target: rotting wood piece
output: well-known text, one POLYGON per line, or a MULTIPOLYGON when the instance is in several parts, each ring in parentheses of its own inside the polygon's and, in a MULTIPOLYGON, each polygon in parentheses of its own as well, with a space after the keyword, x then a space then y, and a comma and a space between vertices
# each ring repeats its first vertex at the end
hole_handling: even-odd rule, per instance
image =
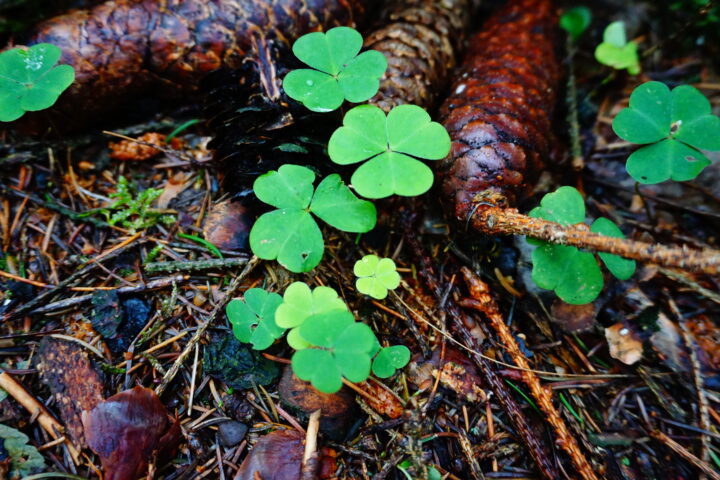
POLYGON ((63 121, 87 120, 122 104, 142 91, 154 87, 163 93, 192 91, 206 74, 221 67, 238 68, 246 56, 254 52, 256 44, 277 41, 287 44, 306 32, 336 25, 350 25, 363 12, 365 3, 358 0, 162 0, 116 0, 103 3, 90 10, 79 10, 39 23, 27 44, 50 42, 63 50, 62 62, 74 66, 77 81, 60 98, 57 108, 63 121))
POLYGON ((554 41, 558 18, 551 0, 511 0, 506 6, 491 17, 480 32, 469 40, 469 46, 462 67, 455 73, 450 95, 441 106, 441 120, 453 140, 451 154, 438 165, 443 182, 443 189, 455 217, 464 223, 471 215, 484 191, 495 196, 501 194, 511 206, 532 187, 552 148, 551 120, 560 76, 560 68, 555 54, 554 41))
POLYGON ((366 37, 365 48, 379 50, 388 59, 388 69, 381 80, 379 91, 369 102, 387 111, 400 104, 415 104, 429 109, 435 105, 439 93, 443 91, 454 68, 475 8, 479 0, 447 0, 440 2, 433 0, 397 0, 389 3, 382 15, 384 25, 366 37))

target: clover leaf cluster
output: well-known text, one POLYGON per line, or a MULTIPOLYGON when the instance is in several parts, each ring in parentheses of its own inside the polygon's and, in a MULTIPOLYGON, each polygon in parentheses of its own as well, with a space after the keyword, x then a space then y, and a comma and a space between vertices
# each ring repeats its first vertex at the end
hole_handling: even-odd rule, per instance
POLYGON ((356 282, 356 287, 358 291, 377 299, 385 299, 389 291, 398 287, 400 283, 400 275, 397 273, 395 264, 393 260, 388 258, 380 258, 375 255, 366 255, 355 263, 354 268, 354 273, 358 278, 356 282))
POLYGON ((312 289, 304 282, 295 282, 288 287, 283 296, 257 288, 246 291, 243 299, 233 299, 225 309, 236 337, 242 342, 251 343, 256 350, 266 349, 287 331, 287 343, 296 350, 291 361, 293 371, 300 379, 310 381, 315 388, 326 393, 335 393, 341 388, 343 377, 352 382, 361 382, 367 379, 371 371, 380 378, 388 378, 409 362, 410 353, 407 347, 401 345, 382 347, 371 328, 362 322, 357 322, 345 303, 331 287, 321 286, 312 289))
MULTIPOLYGON (((597 260, 592 253, 581 251, 577 247, 553 244, 535 239, 528 239, 529 243, 537 246, 532 255, 532 279, 539 287, 553 291, 564 301, 570 304, 583 304, 591 302, 597 298, 604 284, 603 275, 597 260)), ((563 225, 573 225, 585 222, 585 205, 581 195, 574 187, 564 186, 544 196, 540 205, 529 212, 529 216, 559 223, 563 225)), ((635 262, 612 254, 600 253, 598 255, 612 275, 621 280, 627 280, 635 272, 635 262)), ((625 238, 620 230, 611 220, 601 217, 593 222, 590 228, 592 232, 612 237, 625 238)))
POLYGON ((629 156, 626 166, 628 173, 637 181, 644 184, 655 184, 671 179, 677 181, 693 180, 711 162, 700 150, 720 151, 720 119, 711 113, 711 105, 707 98, 694 87, 687 85, 678 86, 671 90, 663 83, 651 80, 635 88, 630 97, 629 107, 620 111, 613 121, 613 129, 619 137, 630 142, 644 145, 629 156))
POLYGON ((608 25, 604 31, 603 36, 603 42, 597 46, 595 53, 595 57, 601 64, 606 65, 618 70, 626 70, 632 75, 637 75, 641 70, 638 54, 638 44, 632 41, 627 41, 624 22, 620 21, 616 21, 608 25))
POLYGON ((27 111, 37 111, 51 107, 57 100, 60 94, 70 86, 74 80, 75 74, 73 68, 68 65, 62 65, 56 66, 62 53, 58 47, 47 43, 41 43, 28 48, 14 48, 0 53, 0 121, 7 122, 16 120, 23 116, 27 111))

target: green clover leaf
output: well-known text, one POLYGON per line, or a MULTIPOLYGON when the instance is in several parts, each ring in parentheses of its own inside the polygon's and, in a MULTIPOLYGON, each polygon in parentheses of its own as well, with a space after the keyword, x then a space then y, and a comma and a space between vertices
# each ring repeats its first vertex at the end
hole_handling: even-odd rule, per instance
MULTIPOLYGON (((534 239, 528 239, 528 243, 538 246, 532 253, 532 279, 539 287, 553 291, 564 301, 571 304, 582 304, 592 302, 599 295, 604 283, 602 272, 594 255, 587 252, 583 252, 572 246, 557 245, 534 239)), ((539 206, 530 211, 529 216, 556 222, 565 225, 574 225, 585 221, 585 205, 581 195, 574 187, 564 186, 544 196, 539 206)), ((608 253, 599 253, 600 258, 612 274, 621 280, 627 280, 635 272, 635 262, 608 253)), ((624 238, 622 232, 616 225, 606 218, 597 218, 591 227, 591 231, 613 237, 624 238)))
POLYGON ((450 138, 444 127, 430 118, 426 111, 415 105, 401 105, 394 108, 386 116, 379 107, 363 105, 352 109, 345 115, 342 126, 332 134, 328 147, 328 154, 333 162, 345 165, 369 160, 355 171, 351 180, 353 186, 360 195, 369 198, 384 198, 394 194, 405 196, 415 196, 424 193, 432 186, 433 174, 429 167, 417 159, 436 160, 444 158, 450 151, 450 138))
POLYGON ((358 278, 356 282, 356 287, 360 292, 377 299, 382 299, 386 298, 388 291, 397 288, 400 282, 400 275, 397 273, 395 264, 393 260, 388 258, 380 258, 374 255, 366 255, 362 259, 357 261, 354 266, 354 273, 358 278))
POLYGON ((559 22, 561 28, 568 32, 574 40, 578 39, 583 32, 587 29, 591 22, 592 17, 590 9, 584 6, 577 6, 564 11, 559 22))
POLYGON ((226 313, 233 328, 233 332, 238 340, 244 343, 252 343, 255 350, 263 350, 267 348, 284 333, 285 329, 278 326, 275 321, 276 310, 284 299, 276 293, 271 293, 259 288, 253 288, 246 291, 244 295, 244 300, 234 299, 226 306, 226 313))
POLYGON ((36 111, 48 108, 56 102, 60 94, 71 85, 75 77, 74 69, 68 65, 54 66, 59 60, 62 52, 58 47, 44 42, 25 49, 21 48, 16 48, 0 53, 0 121, 7 122, 13 121, 19 118, 27 111, 36 111))
POLYGON ((634 41, 628 43, 626 39, 624 22, 618 21, 612 23, 606 27, 603 36, 603 42, 595 49, 595 57, 600 63, 614 68, 618 70, 626 69, 632 75, 636 75, 641 72, 637 50, 637 45, 634 41))
POLYGON ((293 51, 297 58, 314 69, 300 69, 289 72, 283 81, 283 87, 288 96, 302 103, 309 109, 316 112, 327 112, 337 109, 345 99, 354 103, 362 102, 374 96, 379 87, 379 81, 387 68, 387 61, 383 54, 374 50, 367 51, 358 55, 363 43, 362 36, 354 29, 347 27, 336 27, 325 32, 312 32, 301 37, 293 44, 293 51))
MULTIPOLYGON (((619 256, 602 252, 598 254, 601 259, 610 272, 616 277, 621 280, 627 280, 634 274, 636 266, 636 262, 619 256)), ((601 217, 595 220, 591 226, 591 231, 595 233, 617 238, 625 238, 620 228, 607 218, 601 217)))
POLYGON ((372 365, 372 371, 378 378, 388 378, 395 374, 396 370, 404 367, 410 361, 410 352, 408 348, 402 345, 394 345, 396 346, 385 347, 380 350, 374 359, 372 365))
POLYGON ((302 337, 299 328, 307 319, 313 315, 336 311, 349 311, 347 306, 334 289, 324 286, 320 286, 311 291, 309 286, 302 282, 295 282, 286 289, 282 301, 275 314, 276 323, 283 328, 290 328, 287 339, 289 345, 297 351, 308 347, 310 343, 302 337))
POLYGON ((371 359, 377 350, 377 340, 371 329, 363 323, 355 322, 352 314, 347 311, 336 310, 311 316, 299 327, 301 336, 310 343, 312 347, 297 351, 292 358, 292 367, 295 374, 302 380, 310 381, 316 389, 326 393, 334 393, 342 387, 342 376, 353 382, 364 381, 370 375, 371 359))
POLYGON ((630 142, 641 144, 651 144, 635 151, 628 158, 626 167, 628 172, 636 181, 646 184, 655 184, 671 179, 677 181, 685 181, 693 179, 711 162, 700 150, 720 151, 720 118, 712 114, 709 100, 692 86, 678 86, 671 91, 667 86, 659 82, 651 81, 638 86, 631 94, 629 107, 620 111, 613 121, 613 129, 618 136, 630 142))
POLYGON ((287 269, 296 273, 310 271, 318 265, 323 256, 324 244, 321 231, 311 213, 316 215, 338 229, 351 232, 366 232, 374 227, 376 219, 376 210, 373 204, 368 201, 357 199, 336 173, 322 180, 313 194, 314 173, 308 168, 296 165, 283 165, 276 171, 271 171, 259 177, 254 183, 254 190, 260 200, 279 209, 264 214, 256 221, 250 233, 249 240, 253 253, 263 259, 276 260, 287 269))

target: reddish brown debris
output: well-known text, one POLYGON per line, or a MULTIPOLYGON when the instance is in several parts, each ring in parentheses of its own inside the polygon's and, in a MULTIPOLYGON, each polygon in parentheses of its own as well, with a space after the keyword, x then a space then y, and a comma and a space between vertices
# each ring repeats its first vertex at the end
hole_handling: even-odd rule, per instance
POLYGON ((77 343, 53 338, 47 336, 41 343, 39 353, 41 359, 38 365, 42 380, 49 387, 66 429, 75 444, 84 448, 86 437, 82 423, 82 414, 95 408, 104 398, 102 380, 90 361, 84 348, 77 343))
POLYGON ((241 465, 234 479, 239 480, 255 480, 259 479, 266 480, 300 480, 304 449, 303 445, 304 435, 294 430, 279 430, 264 436, 256 443, 241 465))
POLYGON ((472 12, 478 0, 448 0, 440 2, 433 0, 397 0, 388 3, 382 16, 385 20, 383 27, 368 35, 365 41, 366 48, 378 50, 385 55, 388 61, 388 68, 381 82, 379 92, 368 102, 388 111, 398 104, 415 104, 429 109, 435 105, 439 93, 443 91, 456 64, 456 60, 472 17, 472 12))
POLYGON ((177 138, 173 138, 169 145, 165 145, 165 135, 154 132, 149 132, 137 138, 137 141, 127 140, 122 140, 118 142, 111 142, 109 145, 111 152, 109 156, 114 159, 124 161, 142 161, 147 160, 161 153, 159 148, 163 148, 169 147, 174 148, 179 148, 182 144, 177 138))
POLYGON ((439 166, 444 192, 457 219, 463 221, 470 217, 475 207, 487 193, 501 194, 511 204, 527 192, 543 167, 552 147, 551 121, 560 73, 553 42, 557 23, 556 12, 551 0, 513 0, 488 20, 482 31, 470 39, 464 63, 456 73, 450 96, 446 99, 441 109, 441 118, 453 141, 451 153, 439 166))

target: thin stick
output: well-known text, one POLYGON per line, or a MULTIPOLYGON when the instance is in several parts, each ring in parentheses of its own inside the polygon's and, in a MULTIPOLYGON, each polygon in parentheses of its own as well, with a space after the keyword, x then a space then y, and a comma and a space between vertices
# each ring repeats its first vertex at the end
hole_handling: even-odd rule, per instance
POLYGON ((649 432, 650 436, 661 442, 674 451, 709 477, 714 480, 720 480, 720 475, 706 462, 700 459, 674 440, 664 433, 658 430, 653 430, 649 432))
POLYGON ((212 311, 206 321, 197 328, 193 337, 189 340, 184 349, 162 379, 162 381, 155 391, 158 396, 161 396, 164 391, 179 371, 185 360, 204 334, 210 325, 214 322, 218 315, 230 300, 245 278, 255 267, 259 263, 259 259, 253 256, 239 275, 233 279, 224 296, 212 311))
POLYGON ((146 273, 172 272, 192 272, 216 269, 220 269, 233 268, 247 264, 249 258, 243 257, 238 258, 214 259, 191 261, 150 262, 144 265, 144 269, 146 273))
POLYGON ((519 372, 521 376, 541 410, 545 413, 548 422, 553 428, 557 436, 556 444, 568 454, 575 468, 584 480, 598 480, 598 477, 574 438, 567 428, 564 421, 553 403, 551 390, 542 386, 538 378, 534 373, 529 371, 530 367, 529 363, 517 344, 499 311, 497 304, 491 295, 488 285, 466 267, 462 267, 462 272, 468 285, 472 299, 463 300, 460 305, 480 311, 488 319, 491 326, 515 363, 524 369, 519 372))
MULTIPOLYGON (((64 432, 64 428, 41 403, 40 403, 18 382, 7 372, 0 373, 0 388, 2 388, 27 410, 34 416, 36 416, 38 422, 43 429, 49 433, 51 437, 56 439, 63 438, 60 432, 64 432)), ((66 436, 64 442, 75 464, 79 464, 79 452, 66 436)))
POLYGON ((611 253, 627 258, 672 268, 678 268, 689 271, 717 274, 720 270, 720 251, 708 249, 703 250, 689 249, 685 247, 671 247, 626 239, 610 237, 590 232, 585 228, 572 225, 566 226, 546 220, 534 218, 521 214, 516 209, 484 206, 477 210, 470 220, 474 228, 483 233, 491 235, 523 235, 561 245, 570 245, 594 251, 611 253))
POLYGON ((318 409, 309 416, 309 421, 306 433, 305 450, 304 448, 303 464, 307 463, 309 460, 317 450, 317 437, 319 430, 319 422, 321 415, 321 409, 318 409))

